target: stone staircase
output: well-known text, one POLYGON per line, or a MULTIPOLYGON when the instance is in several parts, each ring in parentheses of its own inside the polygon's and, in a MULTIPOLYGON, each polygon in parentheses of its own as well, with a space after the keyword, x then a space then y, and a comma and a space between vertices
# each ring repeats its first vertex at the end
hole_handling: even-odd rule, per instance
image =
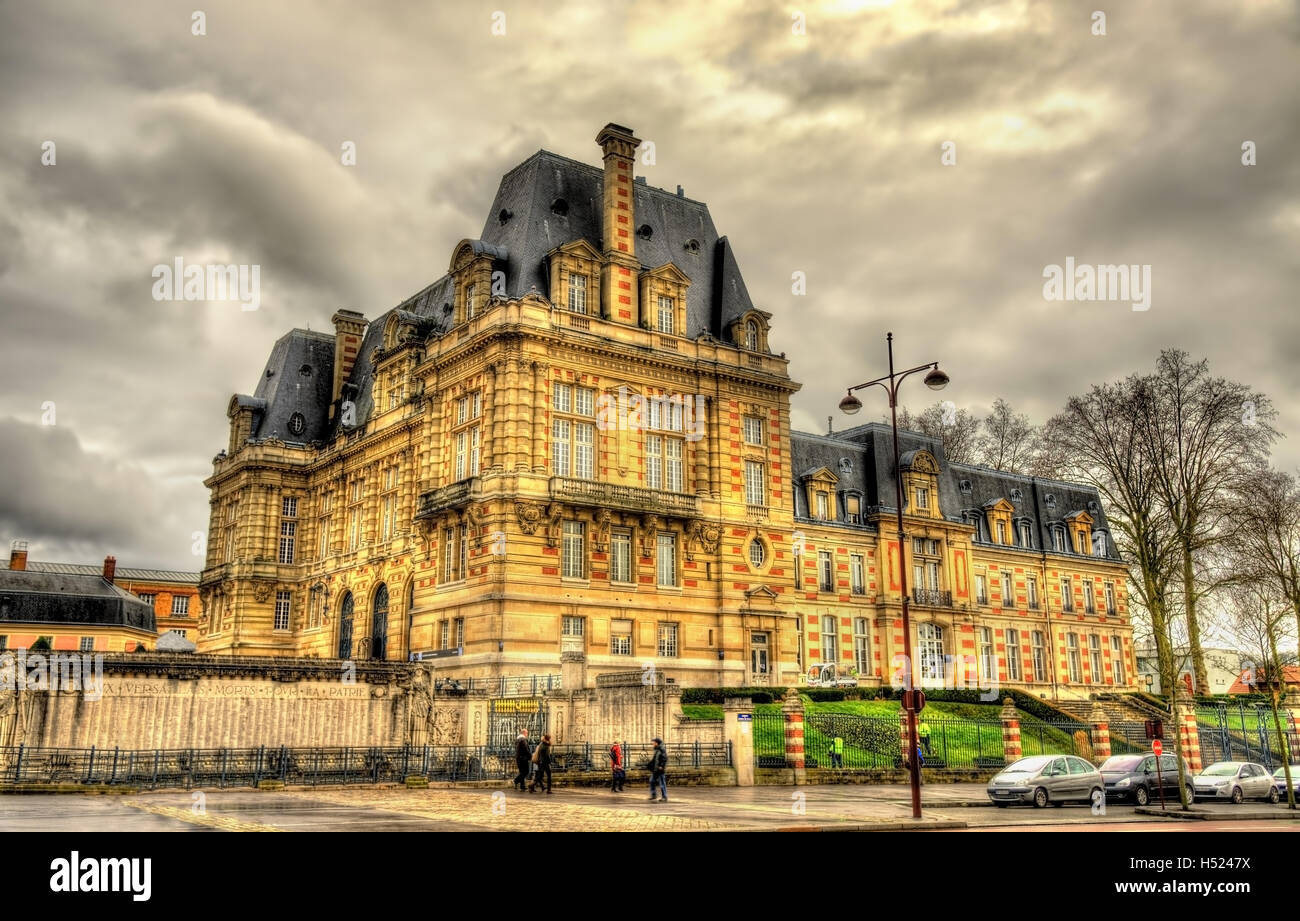
POLYGON ((1127 695, 1111 693, 1096 694, 1092 700, 1060 700, 1048 702, 1083 722, 1089 722, 1094 706, 1100 706, 1111 723, 1130 723, 1156 719, 1170 721, 1170 715, 1165 711, 1143 700, 1127 695))

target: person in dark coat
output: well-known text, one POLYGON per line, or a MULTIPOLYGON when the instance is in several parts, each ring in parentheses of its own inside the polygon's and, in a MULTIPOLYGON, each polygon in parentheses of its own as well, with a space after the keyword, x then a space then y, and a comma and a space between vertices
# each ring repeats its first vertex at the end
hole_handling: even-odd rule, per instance
POLYGON ((528 730, 521 728, 517 736, 515 754, 518 773, 514 780, 514 786, 522 793, 525 788, 525 783, 529 776, 532 752, 527 739, 528 730))
POLYGON ((611 791, 616 792, 622 792, 626 777, 624 763, 623 746, 617 740, 612 743, 609 753, 612 773, 611 780, 611 791))
POLYGON ((668 757, 661 738, 653 738, 654 748, 647 767, 650 772, 650 801, 656 801, 656 788, 662 791, 662 801, 667 803, 666 776, 666 770, 668 762, 668 757))
POLYGON ((532 782, 528 788, 530 793, 535 792, 538 785, 545 779, 545 793, 552 794, 551 751, 551 738, 549 734, 544 734, 534 755, 536 760, 537 770, 532 782))

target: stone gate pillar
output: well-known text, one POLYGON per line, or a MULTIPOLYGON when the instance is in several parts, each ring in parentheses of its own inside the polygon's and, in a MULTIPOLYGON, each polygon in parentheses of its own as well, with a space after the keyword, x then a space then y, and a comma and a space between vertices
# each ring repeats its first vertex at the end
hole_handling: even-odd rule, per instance
POLYGON ((1094 703, 1089 717, 1091 742, 1094 756, 1099 763, 1111 757, 1111 747, 1108 717, 1105 711, 1098 703, 1094 703))
POLYGON ((788 688, 782 707, 785 724, 785 753, 787 762, 794 770, 794 784, 799 785, 806 784, 806 769, 804 739, 804 710, 801 697, 795 688, 788 688))
POLYGON ((1002 731, 1004 746, 1004 759, 1007 765, 1022 758, 1022 751, 1018 713, 1012 698, 1008 696, 1003 701, 1004 705, 1001 712, 1002 731))
POLYGON ((1198 773, 1203 767, 1194 701, 1180 682, 1175 698, 1174 721, 1181 742, 1183 753, 1193 773, 1198 773))
POLYGON ((752 702, 751 698, 737 698, 729 697, 724 699, 724 740, 730 744, 732 761, 736 776, 738 786, 754 786, 754 776, 752 702), (751 718, 744 721, 738 718, 743 714, 751 718))

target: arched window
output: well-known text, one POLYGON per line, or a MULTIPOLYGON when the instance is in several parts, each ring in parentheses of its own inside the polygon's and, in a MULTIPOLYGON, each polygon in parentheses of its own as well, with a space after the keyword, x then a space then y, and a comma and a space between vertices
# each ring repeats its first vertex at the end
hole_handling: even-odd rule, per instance
POLYGON ((922 680, 944 681, 945 676, 943 629, 934 623, 923 623, 918 626, 918 637, 920 676, 922 680))
POLYGON ((386 584, 381 583, 375 592, 373 601, 370 650, 372 659, 381 660, 386 659, 386 651, 389 608, 389 593, 386 584))
POLYGON ((759 350, 759 337, 757 324, 752 321, 748 321, 745 327, 745 347, 753 352, 759 350))
POLYGON ((352 594, 348 591, 343 597, 340 604, 338 658, 344 660, 352 659, 352 637, 354 614, 354 599, 352 594))

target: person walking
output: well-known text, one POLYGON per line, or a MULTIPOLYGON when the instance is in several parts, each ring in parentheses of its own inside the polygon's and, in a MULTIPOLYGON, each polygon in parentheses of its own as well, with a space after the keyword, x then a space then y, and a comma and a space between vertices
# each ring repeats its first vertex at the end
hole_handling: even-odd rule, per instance
POLYGON ((622 792, 626 776, 622 746, 619 741, 615 740, 610 747, 609 754, 611 762, 611 792, 622 792))
POLYGON ((667 803, 666 778, 666 772, 668 758, 661 738, 653 738, 654 748, 647 767, 650 772, 650 802, 656 801, 656 785, 662 794, 662 801, 667 803))
POLYGON ((920 745, 922 746, 926 755, 932 755, 930 740, 931 730, 927 723, 922 721, 919 726, 917 732, 920 745))
POLYGON ((517 736, 515 752, 516 764, 518 773, 514 780, 514 787, 522 793, 525 789, 525 783, 529 777, 532 751, 528 741, 528 729, 520 728, 517 736))
POLYGON ((843 761, 844 743, 843 738, 837 735, 832 742, 832 763, 835 768, 843 768, 843 761))
POLYGON ((535 792, 538 785, 545 781, 545 793, 552 794, 551 747, 551 735, 543 734, 542 739, 533 755, 537 768, 536 773, 529 788, 530 793, 535 792))

